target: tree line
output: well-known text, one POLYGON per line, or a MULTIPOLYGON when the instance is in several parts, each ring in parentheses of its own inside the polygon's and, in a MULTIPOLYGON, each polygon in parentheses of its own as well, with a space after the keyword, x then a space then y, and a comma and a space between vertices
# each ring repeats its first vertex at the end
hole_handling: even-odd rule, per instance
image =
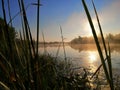
MULTIPOLYGON (((79 37, 75 38, 69 42, 72 44, 94 44, 95 42, 94 43, 94 38, 92 36, 86 37, 87 36, 81 37, 83 36, 77 36, 79 37)), ((116 44, 120 43, 120 33, 114 35, 114 34, 109 33, 109 34, 106 35, 105 40, 106 42, 110 42, 111 43, 116 44)), ((100 35, 98 35, 98 40, 101 44, 102 41, 100 35)))

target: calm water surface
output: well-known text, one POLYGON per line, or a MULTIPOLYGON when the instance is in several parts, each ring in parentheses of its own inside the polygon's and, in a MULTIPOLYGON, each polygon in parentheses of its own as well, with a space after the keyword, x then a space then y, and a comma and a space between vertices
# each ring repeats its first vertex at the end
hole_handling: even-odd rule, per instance
MULTIPOLYGON (((94 72, 101 63, 98 53, 98 52, 95 45, 93 44, 81 44, 79 45, 67 45, 65 46, 66 54, 67 58, 72 62, 75 67, 81 67, 92 68, 92 69, 94 72)), ((113 71, 116 71, 114 72, 119 73, 120 71, 120 44, 115 44, 117 45, 111 45, 111 49, 112 63, 113 67, 112 65, 113 71)), ((47 52, 48 53, 55 57, 56 57, 57 49, 58 51, 58 45, 47 45, 46 48, 44 51, 44 48, 43 47, 39 47, 39 52, 40 54, 45 53, 43 52, 46 50, 47 52)), ((58 56, 62 58, 64 58, 64 56, 63 47, 61 46, 59 50, 58 56)), ((104 55, 104 50, 103 53, 104 55)))

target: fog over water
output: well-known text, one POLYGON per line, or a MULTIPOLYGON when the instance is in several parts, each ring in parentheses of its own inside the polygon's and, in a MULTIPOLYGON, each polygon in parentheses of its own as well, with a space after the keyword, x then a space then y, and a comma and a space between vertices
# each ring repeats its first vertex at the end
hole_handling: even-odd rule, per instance
MULTIPOLYGON (((75 67, 82 67, 91 68, 94 72, 97 68, 101 63, 101 62, 97 49, 95 44, 76 44, 74 45, 67 45, 65 46, 66 54, 66 55, 69 61, 70 60, 72 62, 75 67)), ((119 68, 120 64, 120 44, 115 44, 113 45, 112 43, 111 48, 111 53, 112 65, 113 71, 117 71, 118 73, 120 70, 120 66, 119 68)), ((56 54, 59 47, 57 46, 59 45, 47 45, 45 49, 47 52, 48 53, 53 56, 56 57, 56 54)), ((64 58, 64 55, 63 48, 61 45, 58 55, 58 57, 63 58, 64 58)), ((39 47, 39 52, 40 54, 44 53, 44 47, 39 47)), ((104 50, 103 53, 104 55, 104 50)), ((102 49, 102 46, 101 47, 102 49)))

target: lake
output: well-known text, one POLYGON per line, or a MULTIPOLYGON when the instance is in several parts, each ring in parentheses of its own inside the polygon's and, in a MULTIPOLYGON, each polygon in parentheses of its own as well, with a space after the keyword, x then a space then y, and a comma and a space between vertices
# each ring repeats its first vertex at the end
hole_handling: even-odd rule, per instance
MULTIPOLYGON (((80 67, 91 68, 93 72, 94 71, 98 68, 97 67, 101 64, 101 62, 97 49, 95 44, 78 44, 76 45, 65 45, 66 56, 68 59, 69 60, 72 62, 75 67, 80 67)), ((111 46, 110 44, 111 50, 112 66, 114 73, 115 73, 119 74, 120 70, 120 44, 112 44, 111 46)), ((59 50, 58 57, 63 58, 64 58, 64 51, 62 45, 60 48, 58 47, 60 46, 58 45, 46 45, 46 46, 45 50, 43 46, 40 46, 39 49, 39 53, 41 54, 45 52, 43 51, 45 51, 51 55, 55 57, 56 57, 56 52, 57 54, 58 48, 59 48, 59 50)), ((104 50, 103 53, 104 55, 104 50)))

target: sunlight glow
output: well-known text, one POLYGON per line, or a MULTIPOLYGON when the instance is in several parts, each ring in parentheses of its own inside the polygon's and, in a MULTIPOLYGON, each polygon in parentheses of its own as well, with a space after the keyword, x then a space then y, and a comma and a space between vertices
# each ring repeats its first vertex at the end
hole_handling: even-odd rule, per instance
POLYGON ((84 30, 87 31, 88 35, 88 36, 92 36, 92 34, 90 26, 88 22, 89 21, 86 21, 83 26, 84 26, 84 30))
MULTIPOLYGON (((84 30, 86 30, 88 34, 87 36, 92 36, 92 33, 91 28, 88 21, 85 21, 83 25, 84 30)), ((99 30, 97 22, 95 18, 92 19, 96 33, 99 34, 99 30)))
POLYGON ((95 62, 97 60, 96 53, 92 52, 89 53, 89 58, 91 63, 95 62))
POLYGON ((93 55, 90 55, 90 59, 91 61, 95 61, 96 59, 97 58, 93 55))

